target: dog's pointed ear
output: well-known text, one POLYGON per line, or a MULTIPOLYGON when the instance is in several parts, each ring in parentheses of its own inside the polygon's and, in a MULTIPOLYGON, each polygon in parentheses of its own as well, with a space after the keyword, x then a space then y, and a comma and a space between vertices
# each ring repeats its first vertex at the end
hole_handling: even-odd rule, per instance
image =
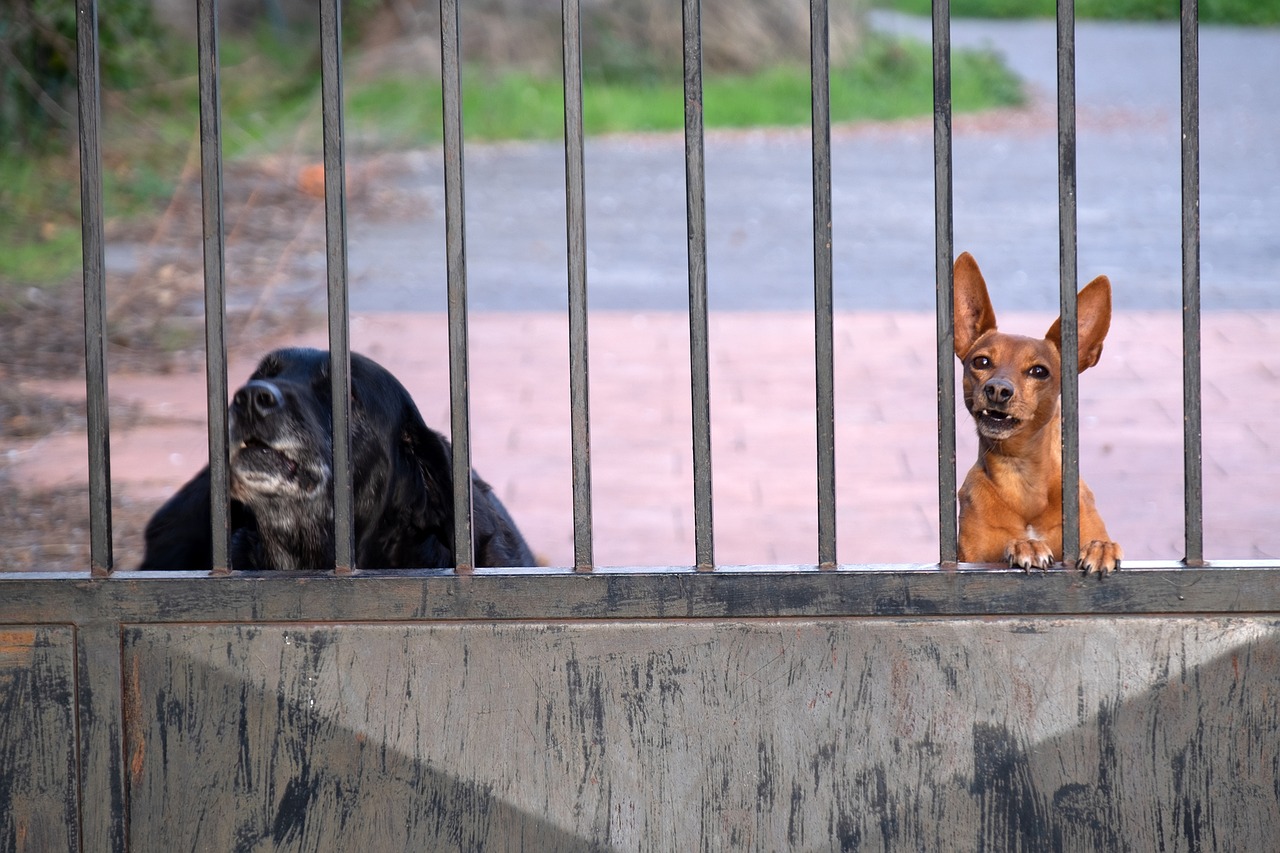
MULTIPOLYGON (((1107 276, 1100 274, 1080 291, 1077 298, 1078 360, 1078 371, 1082 372, 1098 363, 1103 349, 1103 342, 1109 330, 1111 315, 1111 286, 1107 276)), ((1044 337, 1061 351, 1061 318, 1057 318, 1044 337)))
POLYGON ((996 319, 984 279, 975 259, 968 252, 964 252, 956 259, 954 267, 954 346, 957 357, 963 359, 982 335, 996 328, 996 319))

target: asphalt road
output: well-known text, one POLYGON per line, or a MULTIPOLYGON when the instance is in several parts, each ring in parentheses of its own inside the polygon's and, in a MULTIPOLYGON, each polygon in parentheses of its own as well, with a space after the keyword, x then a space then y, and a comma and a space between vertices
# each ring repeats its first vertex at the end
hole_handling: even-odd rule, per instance
MULTIPOLYGON (((1079 23, 1077 28, 1078 176, 1078 253, 1081 282, 1103 272, 1111 276, 1119 308, 1172 309, 1181 305, 1179 39, 1177 24, 1079 23)), ((1036 93, 1036 105, 1021 114, 956 121, 954 150, 955 245, 974 252, 1007 307, 1052 310, 1058 302, 1058 189, 1053 22, 955 21, 953 45, 984 45, 1000 52, 1036 93)), ((1210 309, 1280 309, 1280 85, 1280 30, 1203 27, 1201 34, 1201 179, 1203 304, 1210 309)), ((893 124, 836 128, 833 134, 834 271, 837 309, 934 310, 934 194, 931 120, 893 124)), ((807 131, 711 133, 706 142, 709 302, 713 310, 801 309, 812 305, 811 158, 807 131)), ((588 279, 592 309, 681 310, 688 301, 683 145, 680 135, 589 139, 586 154, 588 279)), ((469 305, 476 310, 559 309, 566 304, 564 156, 559 144, 468 145, 465 151, 469 305)), ((352 310, 443 310, 445 278, 442 166, 438 150, 407 155, 402 180, 423 198, 421 217, 352 219, 349 245, 352 310)), ((876 27, 928 37, 928 20, 876 14, 876 27)))

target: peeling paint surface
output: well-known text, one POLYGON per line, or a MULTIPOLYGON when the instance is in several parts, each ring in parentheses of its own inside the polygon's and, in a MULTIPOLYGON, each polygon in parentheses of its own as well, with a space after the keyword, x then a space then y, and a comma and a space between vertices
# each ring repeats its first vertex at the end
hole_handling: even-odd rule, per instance
POLYGON ((128 628, 124 640, 128 725, 131 849, 626 850, 1268 850, 1280 828, 1280 623, 1268 618, 1232 618, 880 619, 415 624, 411 625, 177 625, 128 628))
POLYGON ((77 789, 75 772, 74 679, 73 631, 65 627, 0 627, 0 851, 53 851, 78 849, 77 789))

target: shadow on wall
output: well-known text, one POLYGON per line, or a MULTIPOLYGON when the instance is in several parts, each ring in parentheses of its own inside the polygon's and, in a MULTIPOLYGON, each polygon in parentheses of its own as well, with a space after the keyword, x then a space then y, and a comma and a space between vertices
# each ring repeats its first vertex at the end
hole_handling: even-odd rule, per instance
MULTIPOLYGON (((363 719, 334 715, 316 695, 322 679, 344 691, 351 685, 332 669, 332 647, 345 632, 326 629, 305 630, 236 628, 232 644, 218 631, 229 664, 252 669, 242 681, 225 666, 187 668, 190 661, 164 652, 167 630, 135 629, 127 632, 126 734, 130 781, 130 849, 212 849, 246 851, 356 850, 594 851, 602 847, 579 839, 496 795, 492 785, 463 778, 491 775, 495 768, 443 768, 423 758, 436 743, 482 734, 472 721, 438 719, 416 712, 413 685, 394 699, 375 690, 352 700, 370 707, 363 719), (270 646, 278 646, 277 669, 248 660, 270 646), (277 692, 263 687, 264 671, 278 675, 277 692), (367 728, 380 721, 389 726, 374 737, 367 728)), ((190 648, 212 638, 202 629, 174 628, 190 648)))
POLYGON ((837 838, 844 849, 1132 850, 1266 849, 1280 827, 1280 759, 1273 747, 1280 714, 1273 700, 1280 677, 1280 625, 1260 619, 1082 619, 604 624, 304 627, 181 626, 128 629, 124 641, 131 842, 140 850, 205 845, 218 849, 451 849, 581 851, 607 849, 829 849, 837 838))

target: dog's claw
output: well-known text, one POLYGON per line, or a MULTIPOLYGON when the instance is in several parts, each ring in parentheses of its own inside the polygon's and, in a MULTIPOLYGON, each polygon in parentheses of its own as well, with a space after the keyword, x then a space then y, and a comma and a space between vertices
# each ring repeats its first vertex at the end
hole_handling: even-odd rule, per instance
POLYGON ((1037 568, 1046 573, 1053 562, 1053 555, 1047 544, 1043 540, 1037 539, 1011 540, 1006 547, 1005 554, 1011 568, 1016 567, 1022 568, 1025 573, 1030 573, 1033 568, 1037 568))
POLYGON ((1121 547, 1115 542, 1099 540, 1094 540, 1085 545, 1077 562, 1077 567, 1084 571, 1086 575, 1098 574, 1101 579, 1120 568, 1123 555, 1121 547))

